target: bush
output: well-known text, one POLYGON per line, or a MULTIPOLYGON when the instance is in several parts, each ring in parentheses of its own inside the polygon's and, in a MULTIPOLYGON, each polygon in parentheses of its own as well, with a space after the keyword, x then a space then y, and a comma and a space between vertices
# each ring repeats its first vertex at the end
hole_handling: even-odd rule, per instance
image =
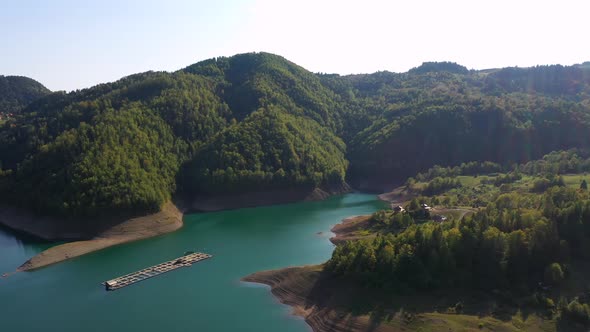
POLYGON ((458 179, 448 178, 437 177, 428 183, 422 192, 423 195, 430 196, 436 195, 451 189, 461 187, 461 183, 458 179))
POLYGON ((586 325, 590 324, 590 307, 586 304, 582 304, 577 301, 578 300, 574 300, 567 305, 562 312, 562 319, 567 319, 579 323, 586 325))
POLYGON ((552 285, 556 285, 560 283, 564 278, 564 273, 559 263, 552 263, 546 267, 544 275, 545 281, 547 283, 552 285))

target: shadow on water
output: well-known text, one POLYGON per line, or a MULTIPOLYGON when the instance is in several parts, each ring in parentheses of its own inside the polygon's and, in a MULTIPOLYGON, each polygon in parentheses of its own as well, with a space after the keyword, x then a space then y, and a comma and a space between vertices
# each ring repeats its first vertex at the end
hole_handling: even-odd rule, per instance
MULTIPOLYGON (((310 264, 320 264, 330 257, 333 247, 327 238, 318 236, 318 231, 328 234, 331 226, 348 216, 372 213, 383 205, 371 195, 351 194, 317 202, 308 202, 219 212, 186 214, 184 227, 177 231, 157 237, 108 248, 30 273, 24 273, 5 279, 0 286, 0 298, 10 298, 8 302, 0 303, 0 310, 3 314, 0 329, 10 331, 25 331, 54 330, 69 332, 84 330, 89 326, 98 331, 119 331, 140 330, 148 332, 170 329, 221 332, 240 330, 298 332, 309 330, 304 321, 290 319, 288 308, 280 306, 267 290, 245 287, 239 281, 242 277, 258 271, 310 264), (188 250, 202 251, 215 255, 212 259, 112 293, 106 293, 100 282, 177 257, 188 250), (52 299, 52 305, 48 305, 38 298, 52 299), (23 320, 24 315, 33 315, 35 319, 23 320), (230 309, 232 319, 226 319, 230 309)), ((54 245, 30 237, 14 236, 15 232, 0 230, 0 272, 11 271, 40 251, 40 247, 54 245)))
POLYGON ((3 241, 11 240, 12 241, 13 239, 25 245, 40 245, 40 246, 52 244, 53 242, 35 236, 18 230, 13 229, 4 225, 0 224, 0 247, 3 241))
POLYGON ((0 226, 0 274, 7 273, 15 270, 16 269, 27 260, 39 253, 59 243, 50 242, 28 234, 14 230, 4 226, 0 226))
MULTIPOLYGON (((242 229, 244 221, 249 220, 248 227, 255 228, 260 227, 285 226, 281 224, 282 218, 292 218, 294 215, 299 217, 297 221, 298 224, 306 224, 317 223, 317 218, 326 219, 326 210, 330 210, 339 212, 345 209, 355 210, 372 204, 376 209, 387 207, 386 203, 380 201, 376 201, 374 196, 368 195, 363 199, 358 199, 358 194, 353 201, 346 195, 335 196, 323 201, 316 201, 297 203, 292 203, 277 205, 221 211, 217 212, 193 213, 185 215, 185 226, 190 228, 192 223, 198 223, 206 220, 209 223, 215 223, 215 228, 222 228, 226 230, 237 229, 242 229)), ((340 217, 336 217, 333 222, 340 222, 343 218, 350 217, 348 213, 340 217)))

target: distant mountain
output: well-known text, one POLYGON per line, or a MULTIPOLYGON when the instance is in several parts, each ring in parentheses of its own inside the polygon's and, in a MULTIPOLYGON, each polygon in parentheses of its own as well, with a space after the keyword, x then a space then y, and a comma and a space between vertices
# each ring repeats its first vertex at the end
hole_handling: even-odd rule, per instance
POLYGON ((409 73, 416 74, 424 74, 430 72, 447 72, 459 74, 466 74, 469 72, 467 68, 452 62, 425 62, 420 66, 409 70, 409 73))
POLYGON ((4 169, 0 182, 0 194, 3 199, 44 213, 70 216, 153 212, 174 195, 188 198, 267 191, 311 191, 315 188, 335 188, 350 182, 359 189, 378 190, 390 188, 407 177, 436 165, 453 165, 471 161, 492 161, 506 165, 534 160, 553 150, 590 147, 590 69, 583 66, 546 66, 475 71, 450 62, 429 62, 406 73, 379 72, 372 74, 343 76, 314 74, 280 56, 266 53, 250 53, 202 61, 173 73, 146 72, 72 93, 56 92, 34 101, 8 125, 0 126, 0 160, 4 169))
POLYGON ((15 113, 20 111, 32 102, 52 92, 40 83, 28 77, 16 76, 0 76, 0 112, 5 113, 15 113))
POLYGON ((587 148, 590 136, 590 70, 576 66, 565 67, 557 65, 526 68, 507 68, 494 70, 462 72, 442 70, 411 71, 403 74, 383 73, 338 78, 347 90, 340 87, 341 95, 353 94, 357 104, 353 106, 354 135, 346 141, 348 149, 347 158, 351 164, 347 179, 358 187, 377 190, 387 189, 393 183, 401 181, 416 171, 427 169, 433 165, 454 165, 471 161, 491 161, 508 164, 533 160, 553 150, 567 149, 572 147, 587 148))

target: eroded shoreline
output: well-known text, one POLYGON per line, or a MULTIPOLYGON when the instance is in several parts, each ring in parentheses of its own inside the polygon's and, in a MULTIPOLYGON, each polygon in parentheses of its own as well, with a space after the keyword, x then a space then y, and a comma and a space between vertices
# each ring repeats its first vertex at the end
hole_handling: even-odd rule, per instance
POLYGON ((36 227, 41 219, 34 219, 24 215, 25 227, 18 228, 18 221, 23 221, 21 213, 21 219, 13 218, 4 214, 0 222, 6 226, 47 240, 53 241, 64 238, 82 238, 83 240, 74 241, 52 247, 36 255, 19 266, 15 271, 30 271, 112 246, 148 238, 172 232, 182 227, 183 223, 183 213, 171 202, 167 202, 158 213, 128 219, 102 231, 86 240, 84 232, 61 233, 54 228, 47 228, 48 232, 44 232, 46 228, 36 227))
MULTIPOLYGON (((303 317, 307 324, 316 332, 354 332, 367 331, 370 326, 371 331, 383 332, 396 331, 387 326, 372 326, 370 317, 363 315, 355 316, 343 311, 340 311, 330 304, 333 297, 334 288, 330 286, 331 282, 323 271, 323 265, 308 265, 310 266, 290 267, 282 269, 256 272, 241 279, 242 281, 263 284, 270 286, 272 294, 282 303, 292 307, 292 314, 303 317)), ((370 221, 370 215, 347 217, 330 229, 336 235, 329 240, 336 245, 345 241, 361 238, 355 234, 370 221)))
POLYGON ((282 303, 292 307, 292 314, 303 318, 314 332, 359 332, 364 331, 387 332, 399 331, 391 326, 380 324, 374 325, 369 315, 354 315, 347 311, 339 309, 333 302, 338 302, 340 297, 348 297, 336 288, 340 287, 333 284, 329 276, 322 272, 323 268, 320 264, 311 266, 291 267, 278 270, 274 270, 257 272, 242 278, 242 281, 264 284, 270 286, 272 294, 282 303))
MULTIPOLYGON (((459 288, 446 289, 424 292, 412 292, 391 294, 385 293, 380 289, 363 286, 353 279, 343 278, 325 270, 323 265, 291 267, 274 270, 257 272, 242 278, 242 281, 264 284, 269 286, 273 295, 282 303, 292 307, 292 314, 303 318, 314 332, 384 332, 421 330, 430 331, 520 331, 529 327, 534 327, 536 331, 542 328, 555 328, 555 321, 547 320, 543 314, 535 313, 526 316, 519 315, 518 306, 506 310, 515 312, 508 319, 496 315, 497 305, 506 305, 502 300, 484 292, 474 292, 459 288), (457 303, 465 304, 460 313, 455 310, 457 303)), ((367 234, 366 230, 370 228, 370 216, 353 216, 344 219, 330 230, 336 235, 329 240, 337 245, 346 241, 370 238, 376 234, 367 234)), ((395 204, 405 204, 412 196, 404 195, 402 191, 393 192, 381 195, 379 199, 395 204)))
MULTIPOLYGON (((183 226, 183 212, 173 202, 166 202, 161 211, 153 214, 121 220, 103 220, 104 224, 111 225, 99 230, 95 229, 90 230, 79 225, 88 225, 82 222, 60 220, 56 218, 36 216, 26 211, 10 207, 0 207, 0 224, 19 233, 23 233, 47 241, 70 241, 64 244, 52 247, 36 255, 17 268, 16 272, 23 271, 29 271, 116 245, 157 236, 175 231, 183 226)), ((351 192, 351 187, 345 184, 334 188, 316 188, 308 192, 303 192, 287 195, 283 192, 275 192, 257 193, 250 195, 237 195, 225 197, 212 197, 180 203, 184 210, 199 212, 207 212, 303 201, 319 201, 335 195, 351 192)))

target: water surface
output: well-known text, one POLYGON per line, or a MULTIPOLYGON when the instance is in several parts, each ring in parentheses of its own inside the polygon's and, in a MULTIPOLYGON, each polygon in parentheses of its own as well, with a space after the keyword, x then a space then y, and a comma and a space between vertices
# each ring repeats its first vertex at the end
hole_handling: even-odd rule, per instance
MULTIPOLYGON (((186 215, 184 227, 179 231, 159 237, 113 247, 32 272, 19 273, 0 280, 0 331, 165 331, 270 331, 301 332, 310 330, 303 320, 292 316, 287 306, 279 305, 265 286, 240 282, 240 278, 256 271, 323 262, 330 257, 333 247, 329 240, 331 227, 345 217, 370 213, 384 206, 374 195, 350 194, 321 201, 209 213, 186 215), (187 250, 196 250, 213 254, 214 258, 139 283, 114 292, 105 292, 100 282, 180 256, 187 250)), ((12 271, 26 260, 49 246, 0 229, 0 273, 12 271)))

